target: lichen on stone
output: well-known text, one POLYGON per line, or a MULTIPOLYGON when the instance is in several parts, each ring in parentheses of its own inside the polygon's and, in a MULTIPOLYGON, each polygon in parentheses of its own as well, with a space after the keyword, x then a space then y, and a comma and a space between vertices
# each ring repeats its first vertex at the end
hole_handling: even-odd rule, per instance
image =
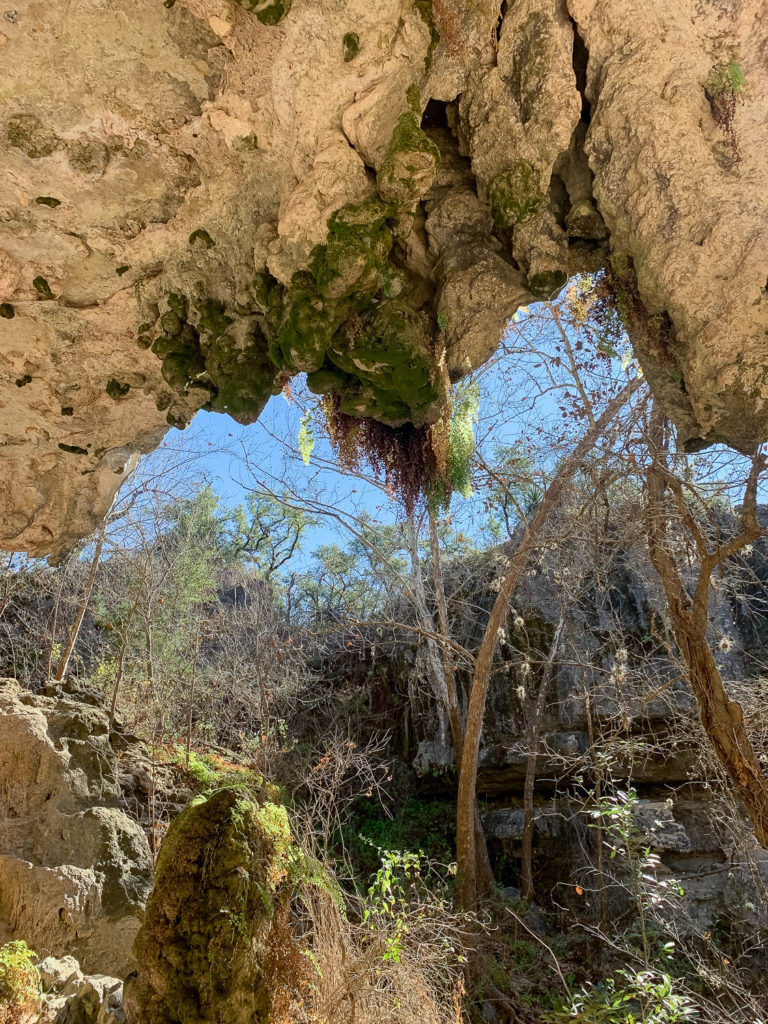
POLYGON ((106 169, 110 159, 110 151, 105 143, 87 136, 83 136, 66 144, 68 162, 73 169, 87 176, 102 174, 106 169))
POLYGON ((537 211, 544 197, 541 190, 538 172, 529 162, 521 160, 516 162, 507 170, 501 172, 492 179, 488 187, 488 200, 494 222, 498 228, 506 228, 523 223, 537 211))

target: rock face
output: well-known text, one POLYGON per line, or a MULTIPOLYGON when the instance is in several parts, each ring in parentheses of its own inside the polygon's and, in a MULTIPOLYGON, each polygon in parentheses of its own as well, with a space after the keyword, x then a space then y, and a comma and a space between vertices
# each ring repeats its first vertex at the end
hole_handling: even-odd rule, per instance
POLYGON ((143 829, 118 807, 117 757, 109 742, 107 713, 99 707, 84 704, 82 695, 32 696, 10 680, 0 680, 0 943, 22 937, 40 956, 74 954, 86 972, 122 973, 131 967, 131 948, 152 882, 152 861, 143 829))
POLYGON ((460 3, 456 0, 246 0, 123 0, 49 4, 23 0, 1 21, 0 162, 0 438, 3 478, 14 482, 0 494, 0 546, 40 553, 59 552, 92 529, 136 454, 153 449, 170 423, 181 427, 202 406, 251 422, 292 373, 306 371, 313 391, 339 395, 342 411, 392 424, 434 422, 444 396, 445 372, 456 378, 490 357, 507 319, 521 302, 555 293, 570 273, 602 267, 612 252, 655 329, 637 332, 636 346, 649 381, 689 447, 721 438, 746 450, 768 435, 766 367, 768 318, 768 198, 763 187, 768 149, 768 13, 761 1, 527 0, 460 3))
POLYGON ((196 797, 171 824, 158 860, 155 887, 147 907, 146 918, 135 944, 138 973, 126 979, 125 1006, 129 1024, 220 1024, 249 1024, 266 1018, 269 1007, 269 987, 262 974, 266 946, 287 876, 291 838, 284 809, 268 802, 259 806, 247 790, 221 789, 208 798, 196 797))
POLYGON ((62 958, 48 957, 38 965, 43 993, 46 997, 44 1017, 40 1019, 55 1024, 125 1024, 125 1015, 122 1008, 122 983, 120 979, 102 975, 85 977, 73 957, 67 956, 62 958))

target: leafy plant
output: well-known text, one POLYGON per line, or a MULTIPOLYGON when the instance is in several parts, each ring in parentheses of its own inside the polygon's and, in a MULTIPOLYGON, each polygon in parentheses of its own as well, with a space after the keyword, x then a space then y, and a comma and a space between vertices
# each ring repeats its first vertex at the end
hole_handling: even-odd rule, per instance
MULTIPOLYGON (((407 937, 415 923, 419 921, 421 896, 428 895, 432 904, 447 912, 449 907, 435 891, 436 887, 432 878, 427 886, 425 876, 433 867, 421 851, 417 852, 379 849, 381 856, 380 866, 368 891, 361 921, 378 940, 383 939, 382 960, 400 963, 407 937)), ((459 954, 459 962, 463 962, 463 956, 459 954)))
POLYGON ((40 974, 35 964, 36 954, 22 941, 14 941, 0 947, 0 1024, 19 1024, 31 1014, 40 1009, 41 997, 40 974))
POLYGON ((298 445, 300 454, 305 465, 309 465, 310 458, 315 444, 315 437, 312 422, 312 412, 308 409, 301 418, 298 436, 298 445))
POLYGON ((649 970, 622 969, 616 972, 616 977, 609 977, 593 985, 584 986, 552 1011, 544 1014, 542 1020, 549 1024, 562 1024, 567 1021, 577 1020, 583 1024, 665 1024, 680 1024, 698 1019, 698 1011, 690 998, 675 991, 674 983, 668 974, 649 970))

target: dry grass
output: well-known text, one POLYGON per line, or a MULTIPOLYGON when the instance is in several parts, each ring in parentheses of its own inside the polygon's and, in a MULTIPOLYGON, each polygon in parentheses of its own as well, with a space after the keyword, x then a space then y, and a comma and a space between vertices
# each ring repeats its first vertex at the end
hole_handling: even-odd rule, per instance
POLYGON ((273 1003, 269 1024, 451 1024, 461 1024, 464 987, 462 968, 456 949, 459 941, 457 921, 451 921, 437 904, 432 908, 423 903, 414 906, 397 956, 392 957, 387 927, 378 922, 375 928, 351 922, 327 893, 315 889, 305 892, 302 899, 302 940, 293 939, 286 931, 268 965, 273 1003))

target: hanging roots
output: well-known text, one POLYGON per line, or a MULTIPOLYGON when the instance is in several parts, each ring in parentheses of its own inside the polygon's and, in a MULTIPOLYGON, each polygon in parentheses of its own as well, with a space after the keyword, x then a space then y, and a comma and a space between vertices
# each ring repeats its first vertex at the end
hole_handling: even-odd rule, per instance
POLYGON ((388 490, 402 500, 407 514, 411 515, 442 475, 433 446, 432 429, 429 425, 417 428, 410 424, 392 428, 371 418, 358 418, 339 412, 340 398, 334 394, 324 396, 322 404, 329 438, 342 467, 348 469, 358 469, 367 464, 375 474, 384 479, 388 490))

